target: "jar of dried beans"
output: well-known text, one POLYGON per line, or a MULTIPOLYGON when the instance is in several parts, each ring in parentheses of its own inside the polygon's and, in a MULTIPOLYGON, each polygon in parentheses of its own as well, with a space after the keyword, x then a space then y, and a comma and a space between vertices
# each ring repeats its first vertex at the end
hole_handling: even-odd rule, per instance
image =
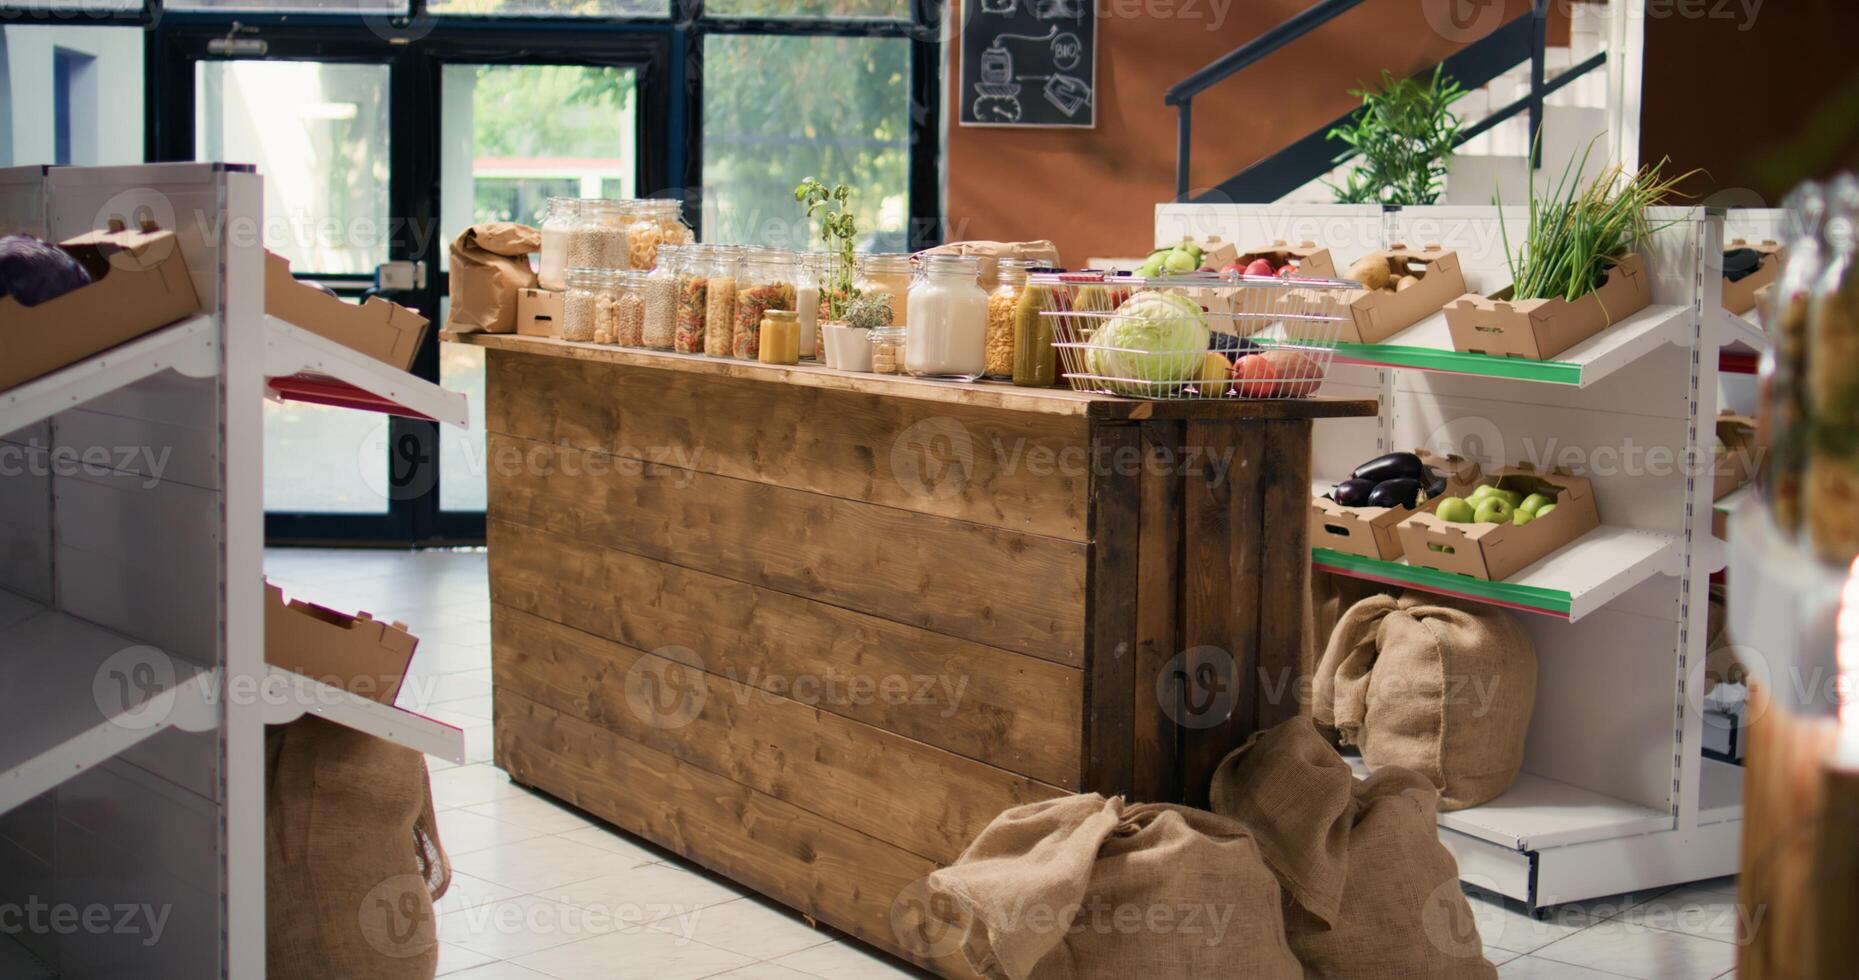
POLYGON ((774 250, 754 250, 743 256, 737 281, 735 330, 732 340, 732 353, 737 359, 755 360, 759 358, 759 338, 762 319, 771 310, 794 311, 796 306, 795 257, 792 253, 774 250))
POLYGON ((586 268, 569 268, 564 275, 566 288, 560 332, 561 340, 580 342, 593 342, 597 334, 600 304, 604 296, 605 282, 603 270, 586 268))
POLYGON ((664 245, 659 248, 658 265, 645 277, 642 294, 645 304, 644 346, 660 350, 671 350, 675 347, 677 312, 677 274, 684 261, 677 253, 682 246, 664 245))
POLYGON ((643 347, 646 316, 644 296, 646 274, 635 270, 620 270, 612 273, 613 283, 610 294, 613 313, 613 344, 626 347, 643 347))

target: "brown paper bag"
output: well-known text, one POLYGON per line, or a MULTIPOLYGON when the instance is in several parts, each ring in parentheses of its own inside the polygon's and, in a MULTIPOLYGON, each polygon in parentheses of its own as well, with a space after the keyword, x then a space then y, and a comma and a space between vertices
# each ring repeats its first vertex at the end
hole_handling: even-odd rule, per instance
POLYGON ((527 256, 540 249, 540 233, 536 228, 508 221, 469 226, 450 246, 449 280, 451 305, 446 328, 461 333, 510 333, 515 331, 518 290, 535 287, 538 283, 527 256))
POLYGON ((1244 826, 1205 811, 1159 804, 1127 805, 1120 799, 1085 794, 1014 808, 998 816, 954 863, 927 878, 930 907, 950 916, 945 925, 961 936, 963 956, 978 974, 992 978, 1048 980, 1199 977, 1296 978, 1302 975, 1285 941, 1279 888, 1244 826))
POLYGON ((1004 258, 1035 261, 1044 266, 1059 267, 1060 257, 1056 245, 1050 241, 1043 240, 1027 242, 966 241, 949 243, 924 250, 919 255, 950 254, 976 257, 979 262, 979 281, 985 291, 991 292, 998 286, 998 261, 1004 258))
POLYGON ((1484 957, 1476 920, 1459 884, 1457 862, 1437 839, 1435 791, 1421 775, 1395 766, 1381 769, 1365 780, 1355 780, 1346 762, 1322 739, 1309 718, 1295 718, 1255 736, 1218 766, 1209 792, 1213 811, 1247 827, 1290 899, 1284 919, 1289 944, 1307 977, 1337 980, 1493 980, 1497 971, 1484 957))

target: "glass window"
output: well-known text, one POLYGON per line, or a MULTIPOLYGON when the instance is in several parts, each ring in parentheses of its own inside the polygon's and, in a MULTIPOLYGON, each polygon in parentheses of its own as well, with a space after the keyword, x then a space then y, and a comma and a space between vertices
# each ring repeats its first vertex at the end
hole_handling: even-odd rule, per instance
POLYGON ((264 405, 265 452, 264 499, 266 511, 356 514, 385 514, 388 510, 389 418, 382 414, 268 399, 264 405))
MULTIPOLYGON (((56 24, 0 24, 0 135, 0 166, 53 164, 110 165, 141 163, 144 158, 143 50, 147 32, 139 28, 95 26, 75 13, 56 24)), ((115 5, 53 4, 46 10, 101 9, 115 5)), ((22 7, 0 0, 0 11, 22 7)))
POLYGON ((792 197, 795 185, 807 176, 852 187, 860 227, 868 232, 860 247, 882 252, 907 249, 909 139, 909 45, 906 39, 712 35, 705 40, 704 123, 704 233, 707 241, 803 248, 808 244, 801 210, 792 197))
POLYGON ((515 16, 530 15, 607 17, 613 16, 669 17, 671 0, 432 0, 425 6, 429 12, 442 14, 515 16))
POLYGON ((249 11, 281 13, 297 12, 339 14, 406 14, 409 9, 407 0, 164 0, 163 7, 167 10, 230 12, 249 11))
POLYGON ((388 67, 384 64, 338 64, 303 61, 204 61, 197 64, 196 149, 197 159, 256 164, 265 181, 264 238, 266 247, 290 259, 294 272, 371 275, 386 260, 393 228, 388 215, 389 149, 388 67))
POLYGON ((859 17, 904 19, 908 17, 910 0, 706 0, 705 14, 721 16, 797 17, 859 17))

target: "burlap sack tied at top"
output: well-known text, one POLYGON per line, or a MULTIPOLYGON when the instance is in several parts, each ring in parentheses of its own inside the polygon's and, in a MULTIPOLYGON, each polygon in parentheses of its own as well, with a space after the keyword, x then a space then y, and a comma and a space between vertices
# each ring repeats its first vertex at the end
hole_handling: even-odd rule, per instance
POLYGON ((306 717, 290 724, 267 729, 266 869, 267 975, 274 980, 330 980, 337 977, 376 980, 432 980, 439 962, 434 903, 449 886, 450 872, 438 835, 425 761, 418 752, 317 718, 306 717))
POLYGON ((951 866, 934 872, 926 881, 930 908, 948 917, 940 925, 960 937, 963 958, 981 976, 1017 980, 1158 980, 1194 977, 1276 980, 1303 976, 1285 941, 1280 889, 1245 827, 1209 812, 1160 804, 1133 805, 1093 794, 1062 798, 1007 810, 995 819, 951 866))
POLYGON ((527 257, 540 249, 540 234, 537 229, 510 221, 472 225, 450 244, 449 278, 450 308, 446 328, 463 333, 509 333, 515 331, 518 291, 538 285, 536 276, 527 257))
POLYGON ((1023 242, 965 241, 948 243, 925 250, 918 255, 948 254, 975 257, 979 264, 978 280, 985 291, 992 292, 998 284, 998 264, 1001 259, 1012 259, 1035 262, 1042 266, 1057 267, 1060 261, 1060 254, 1055 244, 1048 240, 1023 242))
POLYGON ((1410 591, 1398 597, 1376 594, 1353 605, 1336 626, 1313 678, 1313 719, 1320 728, 1334 728, 1344 745, 1356 745, 1368 766, 1398 765, 1424 775, 1440 792, 1441 810, 1463 809, 1490 801, 1508 789, 1521 767, 1535 695, 1536 661, 1533 645, 1521 625, 1502 609, 1410 591))
POLYGON ((1475 918, 1459 884, 1457 862, 1437 839, 1435 791, 1421 775, 1394 766, 1359 781, 1307 717, 1299 717, 1257 735, 1226 758, 1217 769, 1209 793, 1214 811, 1246 827, 1289 898, 1284 917, 1288 943, 1307 977, 1334 980, 1490 980, 1498 974, 1485 958, 1475 918))

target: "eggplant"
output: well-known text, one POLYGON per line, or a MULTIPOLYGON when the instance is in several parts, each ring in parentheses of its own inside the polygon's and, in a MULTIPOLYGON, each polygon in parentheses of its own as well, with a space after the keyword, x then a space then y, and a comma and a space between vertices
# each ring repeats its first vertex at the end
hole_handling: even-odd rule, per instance
POLYGON ((1440 497, 1445 494, 1449 484, 1449 479, 1448 475, 1429 469, 1426 474, 1425 490, 1428 498, 1440 497))
POLYGON ((1750 248, 1737 248, 1724 252, 1722 266, 1724 278, 1731 282, 1737 282, 1756 272, 1760 268, 1762 253, 1750 248))
POLYGON ((1376 485, 1373 481, 1358 479, 1349 479, 1338 484, 1332 489, 1331 498, 1340 505, 1354 507, 1366 505, 1376 485))
POLYGON ((1369 506, 1412 509, 1416 504, 1422 487, 1419 479, 1407 478, 1397 478, 1384 481, 1376 485, 1369 494, 1367 502, 1369 506))
POLYGON ((1424 474, 1424 468, 1419 456, 1410 452, 1396 452, 1384 455, 1360 465, 1351 474, 1352 478, 1372 481, 1377 484, 1390 480, 1403 479, 1420 480, 1424 474))

